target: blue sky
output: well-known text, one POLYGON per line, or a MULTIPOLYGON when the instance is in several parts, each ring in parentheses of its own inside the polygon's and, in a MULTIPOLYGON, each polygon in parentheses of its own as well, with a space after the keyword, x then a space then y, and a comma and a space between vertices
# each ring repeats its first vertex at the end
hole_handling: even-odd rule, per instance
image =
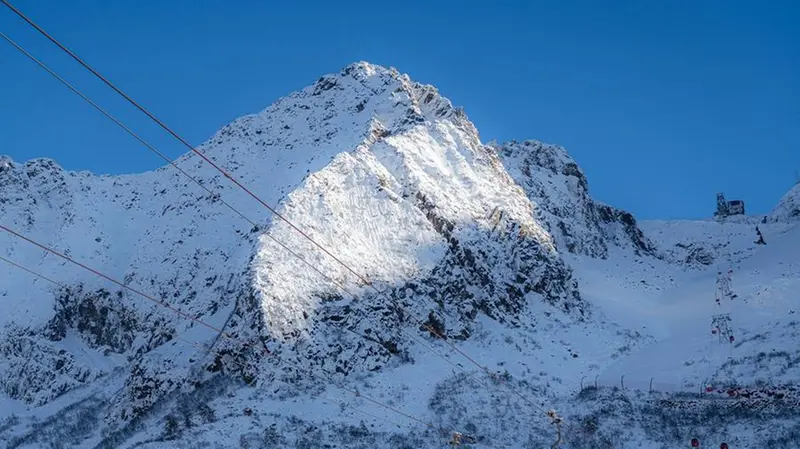
MULTIPOLYGON (((484 141, 534 138, 564 145, 587 173, 593 197, 633 212, 638 218, 700 218, 712 214, 717 190, 746 201, 750 213, 767 213, 795 181, 794 169, 800 170, 800 18, 800 5, 790 1, 502 1, 485 2, 407 1, 401 3, 284 1, 280 2, 183 0, 124 2, 16 0, 16 5, 192 142, 200 143, 234 118, 263 109, 278 98, 358 59, 395 67, 420 82, 434 84, 475 122, 484 141)), ((0 41, 0 152, 20 161, 35 157, 54 157, 63 167, 105 173, 126 173, 156 168, 161 161, 10 47, 0 41)), ((1 6, 1 28, 174 158, 184 151, 180 146, 1 6)))

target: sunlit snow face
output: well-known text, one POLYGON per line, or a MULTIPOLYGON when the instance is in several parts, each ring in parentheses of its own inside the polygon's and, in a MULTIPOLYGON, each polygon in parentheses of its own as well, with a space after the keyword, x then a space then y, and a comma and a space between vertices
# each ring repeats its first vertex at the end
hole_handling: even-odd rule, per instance
POLYGON ((487 238, 491 235, 515 233, 506 244, 513 245, 517 238, 533 239, 552 251, 552 238, 534 219, 530 201, 508 176, 504 178, 466 144, 458 129, 443 124, 436 131, 420 127, 370 146, 369 151, 338 154, 326 167, 310 176, 287 196, 280 213, 343 262, 345 267, 282 220, 275 219, 267 234, 260 237, 253 265, 253 283, 267 327, 275 337, 289 337, 308 330, 322 307, 336 307, 352 300, 351 293, 359 297, 366 279, 386 285, 399 285, 433 270, 448 252, 448 235, 466 239, 487 238), (328 305, 322 303, 333 297, 345 298, 328 305), (288 249, 302 256, 302 260, 290 254, 288 249))

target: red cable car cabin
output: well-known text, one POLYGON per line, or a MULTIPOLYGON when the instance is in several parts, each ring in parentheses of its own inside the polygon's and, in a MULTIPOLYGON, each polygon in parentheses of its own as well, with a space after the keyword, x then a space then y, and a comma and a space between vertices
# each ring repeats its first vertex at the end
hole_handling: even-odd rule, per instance
POLYGON ((699 440, 697 438, 693 438, 691 441, 691 446, 697 448, 695 447, 699 447, 699 440))
POLYGON ((729 449, 728 444, 723 442, 723 443, 720 444, 720 449, 729 449))

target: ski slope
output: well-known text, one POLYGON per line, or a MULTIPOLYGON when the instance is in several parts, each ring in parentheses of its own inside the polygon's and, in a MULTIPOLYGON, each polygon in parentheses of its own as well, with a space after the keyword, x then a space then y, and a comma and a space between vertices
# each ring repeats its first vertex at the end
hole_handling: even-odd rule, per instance
MULTIPOLYGON (((800 305, 800 228, 782 225, 761 225, 767 245, 733 246, 730 252, 746 255, 740 259, 721 254, 720 261, 701 271, 674 272, 667 274, 673 279, 658 290, 649 292, 643 290, 623 292, 631 296, 592 296, 598 305, 609 313, 630 323, 637 323, 657 340, 613 362, 600 373, 600 384, 619 386, 623 375, 625 387, 648 390, 651 377, 656 390, 696 392, 708 383, 734 383, 749 385, 764 379, 773 384, 800 379, 800 367, 768 373, 760 372, 744 362, 760 353, 796 352, 799 314, 800 305), (734 343, 720 342, 719 337, 711 333, 711 316, 718 314, 730 314, 734 343), (723 299, 719 306, 715 301, 717 271, 726 271, 732 269, 732 291, 739 296, 733 300, 723 299), (729 361, 742 363, 729 370, 721 371, 721 367, 729 361)), ((713 222, 704 222, 699 226, 694 226, 694 231, 714 226, 721 235, 740 235, 743 224, 720 225, 713 222)), ((634 272, 633 267, 626 267, 625 272, 634 272)), ((627 275, 619 274, 617 280, 627 275)))

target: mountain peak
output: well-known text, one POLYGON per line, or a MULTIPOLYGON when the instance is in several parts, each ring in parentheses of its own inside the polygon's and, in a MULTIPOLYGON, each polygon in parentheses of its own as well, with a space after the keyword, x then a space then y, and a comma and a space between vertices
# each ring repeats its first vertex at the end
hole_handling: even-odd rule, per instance
POLYGON ((388 76, 396 78, 400 76, 399 72, 393 67, 386 67, 365 61, 357 61, 346 66, 340 71, 340 75, 343 76, 350 75, 357 78, 357 77, 384 76, 388 76))
MULTIPOLYGON (((306 174, 320 170, 339 154, 367 147, 389 136, 401 134, 419 125, 430 126, 447 121, 459 127, 472 144, 480 145, 478 132, 460 108, 455 108, 449 100, 441 96, 435 87, 415 82, 395 69, 358 61, 345 67, 340 72, 324 75, 312 84, 281 98, 262 111, 241 117, 223 128, 198 148, 237 174, 258 183, 276 181, 262 186, 264 192, 278 192, 270 199, 274 202, 282 200, 287 192, 303 180, 306 174), (263 171, 266 166, 274 175, 267 179, 263 171), (304 166, 308 170, 298 171, 297 166, 304 166)), ((181 158, 181 164, 190 165, 197 171, 203 170, 203 163, 196 155, 189 153, 181 158)), ((218 177, 213 173, 207 172, 210 177, 218 177)))

